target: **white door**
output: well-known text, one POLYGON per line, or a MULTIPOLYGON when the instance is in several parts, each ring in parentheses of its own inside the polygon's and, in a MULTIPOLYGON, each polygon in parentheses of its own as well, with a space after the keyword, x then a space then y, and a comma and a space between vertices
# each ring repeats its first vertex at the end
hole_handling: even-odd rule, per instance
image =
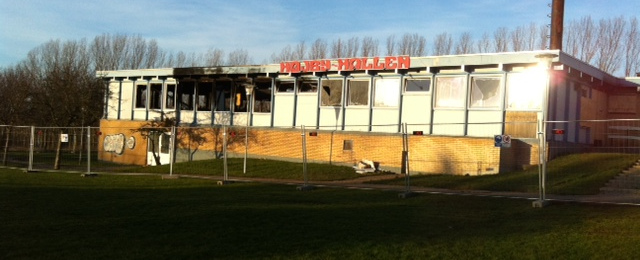
POLYGON ((169 132, 162 132, 164 133, 156 132, 152 132, 147 142, 148 146, 147 161, 147 165, 153 166, 157 165, 156 158, 154 157, 158 156, 159 161, 161 165, 165 165, 170 163, 171 141, 171 136, 169 132))

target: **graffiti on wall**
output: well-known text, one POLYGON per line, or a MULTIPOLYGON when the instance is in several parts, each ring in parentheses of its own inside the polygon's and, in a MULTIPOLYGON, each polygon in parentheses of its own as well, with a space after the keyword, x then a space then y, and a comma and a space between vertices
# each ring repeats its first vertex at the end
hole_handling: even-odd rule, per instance
POLYGON ((123 153, 125 149, 125 147, 131 149, 135 148, 135 137, 131 136, 125 140, 125 135, 121 133, 120 134, 108 135, 104 137, 103 147, 104 151, 114 153, 119 155, 123 153))

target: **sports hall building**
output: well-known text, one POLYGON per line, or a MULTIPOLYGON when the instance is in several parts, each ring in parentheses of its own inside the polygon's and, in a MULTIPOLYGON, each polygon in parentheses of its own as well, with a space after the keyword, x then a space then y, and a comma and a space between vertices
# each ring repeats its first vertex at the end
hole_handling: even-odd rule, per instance
MULTIPOLYGON (((268 144, 298 141, 301 127, 316 133, 318 139, 331 138, 332 142, 320 142, 312 145, 333 145, 326 149, 331 155, 325 153, 311 154, 309 159, 318 162, 353 164, 362 158, 378 161, 388 168, 401 168, 403 143, 385 143, 388 137, 408 133, 411 157, 420 157, 424 164, 412 164, 412 172, 464 174, 492 174, 537 164, 541 121, 547 121, 545 133, 547 142, 586 147, 601 146, 613 141, 607 134, 610 128, 603 124, 596 124, 593 120, 638 117, 638 84, 606 73, 558 50, 419 57, 397 56, 294 61, 262 65, 99 71, 96 75, 107 82, 104 117, 101 123, 101 143, 106 149, 100 153, 100 159, 121 163, 152 164, 147 140, 138 134, 128 131, 152 121, 174 118, 179 126, 204 127, 218 126, 251 127, 253 137, 270 141, 251 143, 250 156, 290 159, 300 158, 299 148, 294 152, 269 149, 268 144), (496 144, 496 135, 511 138, 509 147, 496 144), (346 157, 343 144, 347 142, 358 158, 346 157), (468 161, 481 163, 456 165, 455 161, 468 161), (551 134, 552 129, 561 129, 562 134, 551 134), (376 150, 370 149, 370 143, 379 143, 376 150)), ((207 155, 214 146, 203 145, 193 158, 212 158, 207 155)), ((186 147, 176 147, 175 161, 187 160, 179 155, 186 147)), ((166 147, 153 147, 167 153, 168 142, 159 142, 166 147)))

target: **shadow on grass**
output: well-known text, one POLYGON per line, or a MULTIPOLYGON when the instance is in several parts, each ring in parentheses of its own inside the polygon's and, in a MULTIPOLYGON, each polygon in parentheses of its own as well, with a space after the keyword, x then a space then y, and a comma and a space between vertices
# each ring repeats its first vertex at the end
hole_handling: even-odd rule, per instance
POLYGON ((630 220, 640 218, 640 209, 634 208, 578 205, 574 204, 556 205, 543 209, 532 209, 529 201, 462 196, 425 195, 403 200, 394 192, 330 189, 319 189, 309 192, 296 191, 293 186, 252 184, 217 186, 211 181, 182 179, 168 180, 147 176, 102 176, 94 178, 81 178, 76 175, 43 173, 39 174, 3 173, 0 177, 0 203, 5 210, 0 216, 2 235, 10 239, 3 239, 0 244, 3 259, 23 258, 58 259, 241 259, 338 259, 453 258, 458 259, 535 257, 540 258, 580 258, 607 257, 613 248, 623 258, 639 252, 636 246, 639 241, 640 225, 630 220))

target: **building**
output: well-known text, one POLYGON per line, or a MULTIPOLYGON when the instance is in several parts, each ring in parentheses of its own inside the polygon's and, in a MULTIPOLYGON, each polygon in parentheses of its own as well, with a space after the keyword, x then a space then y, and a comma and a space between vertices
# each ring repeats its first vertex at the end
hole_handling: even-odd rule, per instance
MULTIPOLYGON (((438 157, 460 157, 460 149, 446 148, 447 144, 456 144, 473 151, 470 161, 487 162, 481 167, 475 166, 447 167, 434 165, 413 167, 416 172, 444 172, 456 174, 488 174, 502 172, 537 163, 539 123, 543 121, 567 121, 550 123, 547 129, 562 129, 563 135, 548 135, 547 141, 587 146, 602 145, 609 141, 602 138, 608 127, 586 121, 616 118, 638 118, 637 84, 605 73, 559 50, 521 52, 420 57, 376 57, 282 62, 277 64, 246 66, 100 71, 96 74, 108 82, 108 93, 101 128, 105 141, 101 159, 124 163, 153 164, 144 154, 147 149, 145 139, 114 129, 133 128, 149 121, 173 118, 182 126, 249 126, 266 131, 286 132, 301 126, 319 132, 348 135, 350 139, 366 138, 369 143, 379 135, 400 134, 406 123, 406 132, 412 134, 412 150, 418 150, 426 157, 430 153, 439 153, 438 157), (513 138, 511 150, 496 147, 495 135, 513 138), (124 146, 129 138, 143 148, 138 151, 115 148, 124 146), (427 149, 442 145, 445 149, 427 149)), ((388 165, 400 169, 403 160, 395 155, 388 165)), ((401 157, 402 145, 391 145, 387 148, 401 157)), ((317 157, 315 161, 328 161, 317 157)), ((273 155, 284 158, 290 155, 273 155)))

